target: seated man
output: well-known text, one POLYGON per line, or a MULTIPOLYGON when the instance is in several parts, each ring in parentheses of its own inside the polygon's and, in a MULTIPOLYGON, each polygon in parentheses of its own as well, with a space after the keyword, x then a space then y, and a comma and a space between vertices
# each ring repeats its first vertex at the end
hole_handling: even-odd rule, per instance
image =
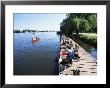
POLYGON ((69 63, 68 59, 61 59, 63 60, 59 63, 64 66, 65 70, 66 69, 68 68, 70 63, 69 63))
POLYGON ((69 47, 69 42, 67 42, 66 45, 66 47, 69 47))
POLYGON ((76 42, 75 45, 75 51, 78 52, 79 46, 76 42))
POLYGON ((60 51, 60 55, 67 55, 68 51, 69 50, 65 49, 60 51))
POLYGON ((61 45, 65 45, 66 44, 64 40, 63 41, 61 45))
POLYGON ((75 57, 69 57, 67 54, 67 58, 68 64, 72 65, 72 59, 75 57))
POLYGON ((59 63, 63 62, 62 61, 62 58, 59 58, 59 63))
POLYGON ((68 45, 71 47, 73 47, 73 44, 71 43, 68 45))
POLYGON ((73 59, 74 59, 75 49, 71 47, 68 48, 68 53, 67 57, 73 59))
POLYGON ((78 53, 79 52, 75 52, 74 57, 75 59, 79 59, 80 57, 78 53))

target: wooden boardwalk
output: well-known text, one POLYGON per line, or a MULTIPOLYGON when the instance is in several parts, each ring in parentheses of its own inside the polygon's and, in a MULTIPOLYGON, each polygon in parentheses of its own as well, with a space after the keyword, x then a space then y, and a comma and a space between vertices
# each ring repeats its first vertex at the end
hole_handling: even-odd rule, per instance
MULTIPOLYGON (((59 75, 73 75, 73 69, 77 69, 76 68, 80 70, 80 75, 96 75, 97 73, 97 60, 93 57, 80 46, 79 47, 78 53, 79 51, 80 55, 80 58, 78 62, 78 60, 74 61, 76 60, 72 61, 72 66, 64 70, 63 72, 59 73, 59 75)), ((69 40, 73 42, 74 45, 75 42, 71 39, 69 40)), ((61 49, 62 52, 64 49, 61 49)), ((62 44, 62 39, 61 42, 62 44)), ((60 46, 63 47, 65 46, 60 46)))

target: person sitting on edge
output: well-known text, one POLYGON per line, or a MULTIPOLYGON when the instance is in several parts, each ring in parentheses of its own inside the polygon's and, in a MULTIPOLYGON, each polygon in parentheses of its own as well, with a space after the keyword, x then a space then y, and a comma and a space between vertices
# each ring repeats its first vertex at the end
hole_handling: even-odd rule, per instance
POLYGON ((67 55, 68 51, 67 50, 63 50, 65 51, 60 52, 60 56, 63 55, 67 55))
POLYGON ((68 47, 67 51, 68 49, 68 55, 67 56, 72 59, 74 59, 75 49, 71 47, 68 47))
POLYGON ((75 52, 74 57, 75 59, 79 59, 80 57, 78 53, 79 52, 75 52))
POLYGON ((66 47, 69 47, 69 42, 66 42, 66 47))
POLYGON ((78 52, 79 47, 77 43, 75 43, 75 52, 79 53, 78 52))
POLYGON ((62 45, 63 45, 67 44, 65 43, 65 39, 62 40, 62 45))
POLYGON ((71 43, 68 45, 71 47, 73 47, 73 44, 71 43))
POLYGON ((66 40, 66 43, 69 44, 69 40, 66 40))

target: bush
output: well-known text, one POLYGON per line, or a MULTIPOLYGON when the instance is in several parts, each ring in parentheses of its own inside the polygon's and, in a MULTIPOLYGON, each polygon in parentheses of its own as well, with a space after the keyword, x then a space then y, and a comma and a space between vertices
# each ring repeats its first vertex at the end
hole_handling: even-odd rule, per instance
POLYGON ((83 40, 83 41, 92 45, 96 47, 97 45, 97 36, 92 36, 88 34, 89 35, 80 34, 79 37, 79 39, 83 40))

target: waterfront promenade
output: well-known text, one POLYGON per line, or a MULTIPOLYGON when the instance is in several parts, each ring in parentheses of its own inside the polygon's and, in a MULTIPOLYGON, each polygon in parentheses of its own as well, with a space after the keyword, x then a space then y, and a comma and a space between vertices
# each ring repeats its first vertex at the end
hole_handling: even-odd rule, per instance
MULTIPOLYGON (((80 73, 80 75, 96 75, 97 73, 97 60, 93 57, 86 51, 80 46, 70 38, 69 37, 69 41, 72 41, 73 47, 76 47, 73 45, 77 44, 79 47, 78 51, 80 58, 81 59, 76 60, 72 60, 72 65, 69 67, 64 69, 64 71, 60 72, 59 71, 59 75, 74 75, 73 72, 73 70, 78 69, 79 69, 80 73)), ((64 52, 62 51, 66 50, 62 47, 67 47, 63 45, 60 46, 61 48, 60 52, 64 52)), ((63 41, 61 37, 61 45, 63 41)))

